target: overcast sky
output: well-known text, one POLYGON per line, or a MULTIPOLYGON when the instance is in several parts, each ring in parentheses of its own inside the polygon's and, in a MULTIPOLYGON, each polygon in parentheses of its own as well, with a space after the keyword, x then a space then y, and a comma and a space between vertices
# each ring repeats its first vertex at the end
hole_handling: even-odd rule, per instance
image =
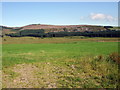
POLYGON ((10 26, 24 26, 30 24, 43 24, 60 25, 86 25, 84 24, 91 25, 108 25, 117 26, 118 20, 117 21, 118 15, 118 3, 116 2, 2 2, 2 21, 1 25, 10 26))

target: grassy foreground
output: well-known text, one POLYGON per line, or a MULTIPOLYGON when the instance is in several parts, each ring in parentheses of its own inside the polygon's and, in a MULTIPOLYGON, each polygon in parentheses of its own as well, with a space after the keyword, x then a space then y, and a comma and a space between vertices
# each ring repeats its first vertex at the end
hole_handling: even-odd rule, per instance
MULTIPOLYGON (((114 62, 110 59, 110 54, 114 52, 118 52, 118 42, 95 42, 97 41, 92 42, 88 39, 89 40, 81 40, 74 38, 73 37, 71 42, 67 42, 71 40, 70 38, 61 38, 60 40, 63 39, 64 42, 55 43, 59 40, 58 39, 53 39, 51 41, 48 38, 47 40, 53 43, 44 43, 40 40, 45 40, 45 39, 41 39, 38 41, 43 43, 23 44, 14 44, 6 42, 6 44, 3 44, 3 63, 2 61, 3 67, 3 88, 47 88, 78 88, 116 88, 118 84, 118 64, 114 62)), ((33 41, 37 39, 32 39, 33 41)), ((99 39, 96 40, 100 40, 100 37, 99 39)), ((11 42, 13 41, 8 41, 11 42)))

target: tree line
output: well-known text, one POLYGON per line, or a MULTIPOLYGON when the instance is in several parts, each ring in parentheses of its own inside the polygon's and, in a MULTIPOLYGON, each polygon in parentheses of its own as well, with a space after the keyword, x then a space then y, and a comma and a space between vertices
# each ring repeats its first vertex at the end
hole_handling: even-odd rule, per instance
POLYGON ((72 36, 80 36, 95 37, 120 37, 120 31, 118 30, 119 31, 115 30, 111 30, 97 31, 91 31, 77 32, 68 32, 64 31, 60 32, 51 32, 45 33, 45 30, 43 29, 36 30, 30 29, 32 30, 22 30, 16 33, 6 34, 6 36, 15 37, 31 36, 34 37, 57 37, 72 36))

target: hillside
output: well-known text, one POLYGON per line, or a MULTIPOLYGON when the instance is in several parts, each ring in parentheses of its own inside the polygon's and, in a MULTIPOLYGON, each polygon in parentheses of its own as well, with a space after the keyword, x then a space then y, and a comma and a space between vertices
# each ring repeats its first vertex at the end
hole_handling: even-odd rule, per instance
POLYGON ((67 31, 71 32, 69 31, 75 31, 75 29, 78 29, 76 31, 80 31, 95 30, 104 30, 106 29, 102 26, 98 26, 88 25, 53 25, 39 24, 30 24, 32 25, 28 25, 20 27, 13 27, 1 26, 0 27, 2 27, 2 29, 3 33, 7 34, 5 33, 11 33, 23 30, 27 30, 34 29, 34 30, 41 29, 46 29, 46 31, 50 32, 65 31, 66 28, 66 32, 67 31))
MULTIPOLYGON (((39 24, 31 24, 29 25, 28 25, 20 27, 14 27, 0 26, 0 27, 2 31, 2 35, 5 36, 3 35, 16 36, 37 36, 41 37, 41 33, 42 35, 42 37, 47 37, 47 36, 51 37, 57 36, 74 36, 78 35, 77 36, 81 35, 81 33, 86 32, 94 33, 92 32, 102 33, 100 32, 104 33, 104 31, 107 31, 108 34, 108 30, 111 34, 111 31, 109 30, 113 30, 116 34, 117 29, 118 30, 120 29, 117 27, 108 26, 104 26, 88 25, 55 25, 39 24), (53 35, 53 34, 52 35, 48 33, 53 33, 57 33, 57 35, 53 35), (50 35, 45 35, 45 34, 49 34, 50 35), (43 32, 44 34, 44 35, 42 34, 43 32), (63 34, 65 35, 62 35, 63 34)), ((106 36, 104 35, 97 35, 100 36, 106 36)), ((110 34, 107 36, 111 36, 110 34)), ((95 34, 94 36, 96 36, 95 34)))
POLYGON ((30 25, 24 26, 23 25, 22 30, 27 29, 47 29, 54 28, 58 29, 69 28, 78 28, 87 27, 91 27, 93 25, 53 25, 39 24, 32 24, 30 25))

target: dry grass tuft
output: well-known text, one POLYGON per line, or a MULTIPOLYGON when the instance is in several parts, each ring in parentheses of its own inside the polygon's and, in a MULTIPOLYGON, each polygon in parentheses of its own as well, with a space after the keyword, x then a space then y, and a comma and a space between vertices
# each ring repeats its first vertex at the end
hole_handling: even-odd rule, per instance
POLYGON ((120 57, 119 53, 115 52, 113 52, 113 53, 109 55, 109 58, 115 62, 118 62, 116 63, 120 64, 120 57))

